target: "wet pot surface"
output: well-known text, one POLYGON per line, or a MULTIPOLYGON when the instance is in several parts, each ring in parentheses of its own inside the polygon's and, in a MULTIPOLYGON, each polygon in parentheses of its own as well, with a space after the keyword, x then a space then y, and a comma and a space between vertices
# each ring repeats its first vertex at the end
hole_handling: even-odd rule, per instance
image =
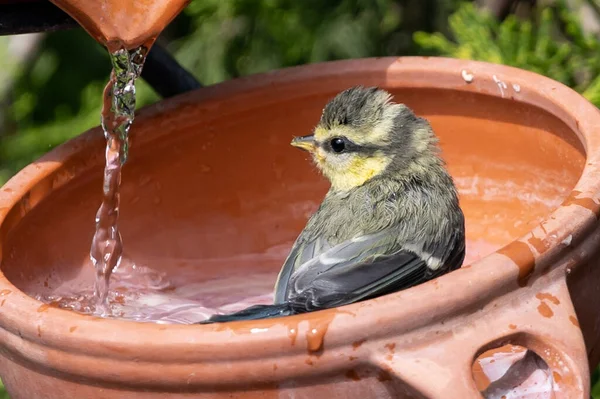
MULTIPOLYGON (((442 154, 458 187, 467 227, 467 267, 527 233, 557 208, 568 197, 583 172, 586 160, 584 147, 577 135, 561 119, 542 109, 521 101, 521 94, 509 87, 503 91, 462 90, 468 84, 457 79, 455 88, 434 88, 435 83, 417 85, 387 73, 393 61, 377 60, 375 68, 358 69, 337 80, 327 75, 312 83, 310 74, 301 75, 282 88, 242 81, 239 96, 232 81, 221 94, 218 87, 186 95, 163 108, 162 104, 140 112, 134 124, 131 154, 122 179, 120 227, 128 260, 166 274, 174 290, 191 285, 206 292, 208 305, 217 307, 262 294, 266 302, 284 258, 311 213, 315 211, 329 186, 305 154, 289 146, 292 136, 309 134, 318 121, 324 104, 339 91, 354 84, 376 84, 390 91, 395 99, 429 120, 440 139, 442 154), (225 294, 228 282, 237 287, 225 294)), ((50 293, 62 287, 90 288, 95 275, 89 261, 89 249, 94 230, 94 218, 100 199, 103 147, 102 135, 96 130, 64 152, 52 153, 32 166, 46 173, 27 183, 29 194, 8 212, 3 231, 1 271, 11 284, 31 296, 50 293)), ((368 389, 379 389, 382 397, 397 397, 408 390, 399 383, 390 388, 386 376, 365 366, 364 378, 343 372, 338 389, 345 389, 360 380, 368 381, 368 389)), ((29 364, 12 359, 2 371, 16 377, 7 370, 26 370, 29 364)), ((41 388, 58 382, 52 372, 42 371, 41 388)), ((66 378, 65 386, 76 387, 80 380, 66 378)), ((266 75, 265 82, 286 78, 266 75)), ((81 393, 92 396, 92 385, 81 393)), ((20 194, 13 187, 3 194, 20 194)))

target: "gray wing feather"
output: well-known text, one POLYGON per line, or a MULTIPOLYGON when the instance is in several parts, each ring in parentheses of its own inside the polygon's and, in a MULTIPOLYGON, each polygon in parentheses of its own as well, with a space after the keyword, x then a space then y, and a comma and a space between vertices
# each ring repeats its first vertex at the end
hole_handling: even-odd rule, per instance
MULTIPOLYGON (((405 248, 395 240, 396 236, 386 229, 377 233, 363 236, 343 242, 320 253, 311 250, 313 257, 296 268, 287 270, 285 296, 281 295, 282 301, 290 302, 297 311, 308 311, 339 306, 401 290, 421 283, 460 266, 464 258, 464 246, 455 244, 462 242, 454 237, 447 237, 448 241, 439 244, 449 244, 444 248, 437 248, 437 252, 444 253, 446 263, 435 272, 428 267, 426 261, 417 254, 405 248)), ((290 258, 299 259, 297 255, 290 254, 290 258)), ((450 236, 461 232, 455 231, 450 236)), ((301 254, 302 260, 307 258, 301 254)))
POLYGON ((279 274, 275 287, 274 304, 280 304, 286 302, 289 280, 292 274, 297 268, 331 248, 328 242, 321 237, 318 237, 313 240, 305 240, 303 234, 301 234, 293 246, 279 274))

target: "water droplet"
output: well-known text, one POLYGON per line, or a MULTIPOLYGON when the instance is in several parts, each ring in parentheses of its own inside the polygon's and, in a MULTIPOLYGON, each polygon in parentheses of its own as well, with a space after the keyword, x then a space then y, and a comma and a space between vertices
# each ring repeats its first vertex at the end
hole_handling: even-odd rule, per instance
POLYGON ((521 91, 520 85, 518 84, 513 84, 512 86, 514 91, 518 93, 521 91))
POLYGON ((502 97, 504 97, 504 90, 508 88, 507 87, 506 83, 502 81, 495 75, 493 75, 493 79, 500 91, 502 97))
POLYGON ((561 243, 565 245, 565 246, 569 246, 571 244, 572 240, 572 236, 571 234, 567 236, 561 243))
POLYGON ((466 83, 472 83, 474 79, 474 75, 469 71, 465 69, 464 68, 461 72, 461 75, 463 79, 466 83))

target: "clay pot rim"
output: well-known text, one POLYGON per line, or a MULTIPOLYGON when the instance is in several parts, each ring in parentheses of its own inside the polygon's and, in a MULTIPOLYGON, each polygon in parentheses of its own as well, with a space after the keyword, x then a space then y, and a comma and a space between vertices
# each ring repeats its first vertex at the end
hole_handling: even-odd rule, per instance
MULTIPOLYGON (((277 355, 283 350, 306 352, 303 345, 290 345, 290 331, 293 327, 299 340, 310 339, 311 329, 335 331, 327 342, 327 348, 365 337, 379 339, 394 332, 415 330, 435 321, 465 312, 473 301, 518 289, 517 280, 521 267, 519 258, 514 260, 496 251, 464 268, 423 285, 390 295, 341 308, 278 319, 199 326, 154 324, 102 319, 53 308, 38 313, 41 303, 21 292, 0 273, 0 291, 9 290, 0 300, 7 299, 0 316, 2 342, 17 349, 18 336, 28 341, 32 351, 40 345, 78 354, 129 359, 134 352, 139 360, 167 362, 249 358, 257 356, 253 351, 244 352, 241 345, 263 343, 260 356, 277 355), (456 289, 462 272, 479 282, 467 291, 456 289), (389 329, 369 333, 369 327, 384 318, 389 329), (424 300, 434 293, 445 301, 444 308, 424 300), (145 350, 150 342, 155 348, 159 341, 161 349, 150 352, 145 350), (412 305, 398 310, 397 301, 406 301, 412 305), (45 332, 38 337, 38 326, 45 332), (69 335, 70 326, 78 327, 69 335), (31 324, 32 315, 38 324, 31 324), (368 309, 378 307, 377 313, 368 309)), ((576 92, 560 83, 534 73, 506 66, 480 62, 437 57, 387 57, 337 61, 294 67, 233 80, 187 93, 147 107, 139 112, 135 124, 143 124, 180 106, 215 101, 226 101, 233 94, 245 95, 267 87, 276 91, 277 86, 305 82, 307 90, 301 96, 311 95, 309 86, 323 79, 339 79, 342 87, 346 77, 350 80, 360 76, 365 85, 389 82, 389 87, 433 88, 481 93, 500 97, 500 82, 507 82, 502 95, 505 99, 508 92, 516 100, 532 104, 558 116, 577 134, 586 150, 587 162, 572 195, 594 200, 600 197, 600 171, 596 165, 600 160, 600 137, 593 132, 600 123, 600 111, 576 92), (463 69, 474 75, 473 83, 467 83, 460 74, 463 69), (512 85, 517 85, 521 88, 517 94, 512 85), (372 75, 384 72, 385 77, 372 75)), ((57 159, 64 160, 104 139, 97 127, 56 148, 38 160, 50 162, 27 166, 7 182, 0 196, 0 225, 5 219, 7 214, 36 183, 61 167, 57 159)), ((556 263, 563 253, 561 243, 572 230, 580 233, 596 221, 595 214, 575 204, 563 204, 544 220, 546 234, 537 227, 516 241, 526 243, 531 234, 544 238, 548 245, 548 252, 535 255, 537 274, 540 267, 546 265, 564 270, 564 263, 556 263)), ((575 234, 570 245, 577 244, 581 234, 575 234)), ((135 144, 143 144, 144 138, 138 137, 135 144)))

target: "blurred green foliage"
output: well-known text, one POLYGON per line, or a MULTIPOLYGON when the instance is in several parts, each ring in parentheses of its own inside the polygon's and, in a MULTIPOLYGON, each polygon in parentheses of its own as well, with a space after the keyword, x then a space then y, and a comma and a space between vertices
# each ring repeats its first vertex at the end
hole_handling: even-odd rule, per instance
POLYGON ((594 371, 591 378, 592 386, 591 394, 592 398, 593 399, 600 399, 600 367, 599 367, 594 370, 594 371))
MULTIPOLYGON (((110 72, 110 64, 107 53, 81 30, 50 33, 43 39, 39 51, 30 63, 17 70, 14 76, 14 87, 10 96, 10 105, 0 126, 0 183, 4 182, 17 171, 55 146, 76 135, 100 123, 101 97, 104 85, 110 72)), ((137 83, 138 104, 145 105, 159 98, 146 83, 141 80, 137 83)))
POLYGON ((553 6, 541 9, 533 19, 523 21, 511 14, 501 23, 488 13, 478 9, 472 3, 464 3, 449 19, 452 40, 439 33, 415 32, 414 41, 429 54, 484 61, 512 66, 532 71, 547 76, 568 86, 579 92, 597 106, 600 106, 600 43, 597 38, 585 34, 579 21, 569 9, 565 2, 561 0, 556 2, 553 6))
MULTIPOLYGON (((438 55, 506 64, 543 74, 574 88, 600 107, 600 44, 596 38, 586 34, 563 0, 536 12, 532 19, 520 20, 512 15, 500 23, 491 15, 474 7, 473 2, 453 0, 203 0, 192 2, 161 35, 159 42, 167 47, 177 59, 205 85, 237 77, 283 67, 338 59, 393 55, 438 55)), ((7 37, 0 37, 0 71, 10 78, 11 87, 6 91, 7 79, 0 81, 0 118, 0 184, 24 166, 58 144, 100 123, 101 94, 111 69, 106 52, 81 29, 45 34, 33 57, 22 65, 12 61, 7 37)), ((153 103, 160 98, 141 78, 137 83, 138 107, 153 103)), ((600 399, 600 374, 597 369, 593 376, 592 398, 600 399)), ((0 399, 8 398, 0 382, 0 399)))

